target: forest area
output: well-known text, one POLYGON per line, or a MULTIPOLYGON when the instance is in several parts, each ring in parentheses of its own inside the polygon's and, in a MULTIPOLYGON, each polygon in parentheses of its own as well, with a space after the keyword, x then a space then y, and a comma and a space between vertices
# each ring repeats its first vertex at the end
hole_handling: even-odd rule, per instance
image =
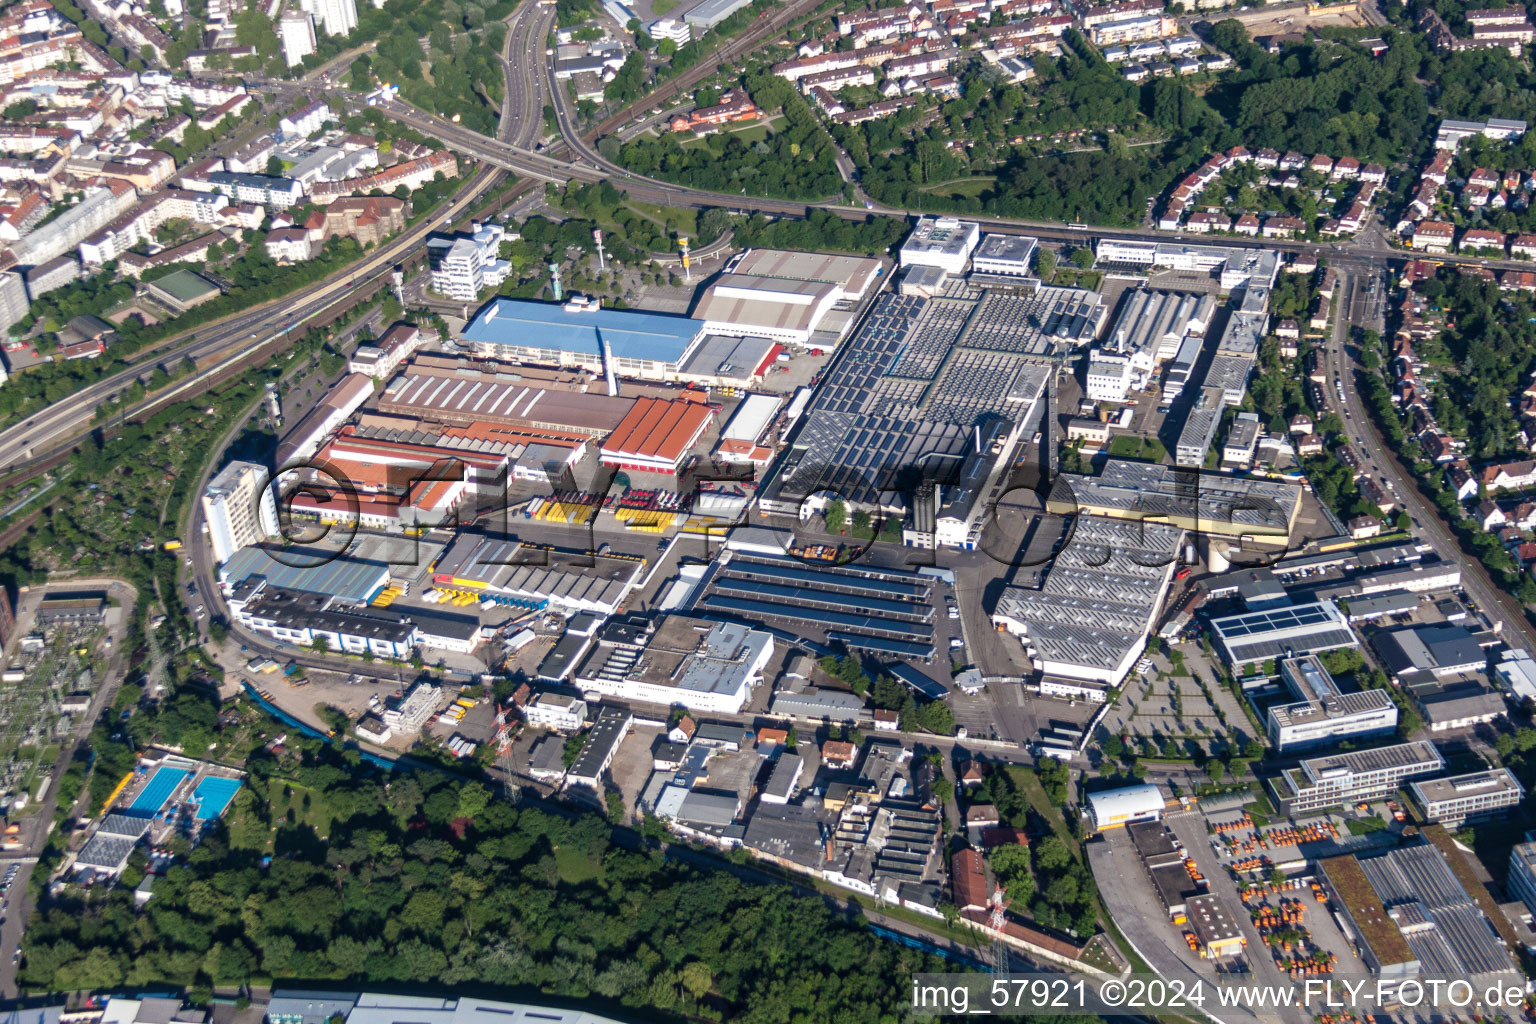
MULTIPOLYGON (((908 996, 912 972, 941 969, 936 958, 873 937, 859 921, 819 900, 731 873, 701 869, 634 846, 634 834, 616 835, 601 816, 514 804, 480 782, 438 773, 369 774, 354 754, 305 738, 281 759, 257 747, 246 762, 252 776, 220 827, 158 881, 152 903, 136 913, 130 890, 145 865, 137 853, 123 885, 46 904, 28 931, 23 985, 45 991, 141 986, 178 988, 205 1000, 213 986, 296 978, 438 987, 470 984, 582 1000, 595 1009, 647 1008, 661 1019, 828 1023, 896 1021, 908 996)), ((173 702, 150 726, 157 734, 205 741, 215 724, 212 697, 173 702)), ((112 771, 111 741, 99 736, 112 771)))

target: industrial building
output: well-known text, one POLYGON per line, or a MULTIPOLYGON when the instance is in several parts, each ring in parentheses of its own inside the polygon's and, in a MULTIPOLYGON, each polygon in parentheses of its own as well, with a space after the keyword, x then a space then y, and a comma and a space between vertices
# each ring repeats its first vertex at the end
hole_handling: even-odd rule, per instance
POLYGON ((1506 767, 1452 776, 1414 781, 1409 786, 1409 790, 1429 821, 1437 822, 1448 828, 1458 828, 1466 822, 1500 814, 1504 809, 1518 805, 1524 796, 1523 786, 1506 767))
POLYGON ((372 396, 374 385, 373 379, 361 373, 349 373, 341 378, 312 409, 284 436, 277 449, 276 462, 279 471, 309 461, 329 437, 372 396))
POLYGON ((1070 539, 1055 557, 1039 590, 1011 585, 1004 590, 990 616, 995 626, 1020 638, 1033 664, 1047 676, 1119 686, 1142 652, 1175 570, 1185 533, 1182 529, 1157 523, 1144 524, 1085 515, 1078 518, 1070 539))
POLYGON ((570 616, 586 612, 607 616, 613 614, 644 572, 644 563, 625 559, 598 558, 596 568, 573 567, 566 571, 543 550, 522 551, 521 542, 463 530, 451 542, 433 567, 433 583, 445 591, 467 593, 511 607, 537 610, 552 608, 570 616))
MULTIPOLYGON (((605 393, 552 386, 541 376, 528 380, 491 368, 459 367, 441 357, 422 357, 411 361, 391 380, 377 400, 379 412, 430 422, 470 426, 488 424, 515 428, 560 439, 581 441, 609 436, 634 407, 634 399, 605 393)), ((371 378, 354 375, 366 383, 369 395, 374 388, 371 378)))
MULTIPOLYGON (((735 273, 723 275, 706 289, 693 311, 694 317, 704 322, 707 332, 730 336, 760 336, 806 348, 821 328, 827 316, 843 296, 840 287, 830 283, 791 280, 735 273)), ((830 335, 834 340, 840 330, 830 335)))
POLYGON ((1235 416, 1224 444, 1222 454, 1222 462, 1235 468, 1247 470, 1252 464, 1261 427, 1258 416, 1250 412, 1240 412, 1235 416))
POLYGON ((367 655, 396 660, 408 659, 417 642, 417 628, 400 613, 385 609, 358 610, 339 606, 334 599, 321 594, 290 590, 262 583, 247 593, 238 590, 230 596, 229 608, 236 621, 246 628, 292 645, 306 647, 322 639, 330 650, 355 655, 367 655))
POLYGON ((1280 270, 1281 255, 1278 250, 1268 249, 1197 245, 1174 242, 1142 242, 1101 238, 1096 251, 1097 263, 1114 267, 1125 267, 1145 270, 1154 268, 1217 274, 1222 288, 1229 291, 1251 284, 1267 289, 1272 287, 1280 270))
POLYGON ((610 367, 615 376, 659 380, 677 380, 682 365, 708 334, 704 321, 677 316, 630 310, 606 309, 586 300, 556 304, 496 297, 484 304, 462 332, 462 343, 479 356, 553 366, 579 367, 601 377, 610 367))
POLYGON ((1088 809, 1095 829, 1099 831, 1125 826, 1135 822, 1161 820, 1166 806, 1166 799, 1158 786, 1151 784, 1140 784, 1087 794, 1088 809))
POLYGON ((605 705, 599 712, 576 759, 566 773, 563 788, 568 789, 574 786, 584 787, 601 796, 604 791, 603 778, 623 741, 633 726, 633 715, 629 710, 605 705))
POLYGON ((1297 485, 1271 480, 1192 471, 1154 463, 1110 459, 1097 476, 1059 474, 1045 505, 1048 512, 1064 515, 1080 513, 1173 525, 1206 537, 1224 538, 1249 544, 1282 544, 1288 539, 1301 506, 1301 488, 1297 485))
POLYGON ((1208 385, 1203 387, 1188 411, 1176 445, 1175 461, 1178 466, 1197 470, 1204 465, 1222 422, 1225 406, 1223 389, 1218 386, 1208 385))
POLYGON ((684 707, 694 712, 740 714, 755 687, 762 683, 764 670, 776 647, 771 634, 734 623, 715 622, 677 614, 665 616, 650 632, 628 629, 626 623, 615 623, 599 631, 596 645, 573 677, 577 686, 587 692, 670 707, 684 707))
POLYGON ((725 268, 727 273, 790 281, 817 282, 837 286, 839 301, 854 302, 863 298, 882 273, 881 260, 834 254, 765 249, 748 249, 732 258, 725 268))
POLYGON ((1386 690, 1380 689, 1346 693, 1341 691, 1317 655, 1309 654, 1301 657, 1283 659, 1279 665, 1281 679, 1297 700, 1293 703, 1282 703, 1271 706, 1267 714, 1267 733, 1270 743, 1281 753, 1334 742, 1347 737, 1356 738, 1394 733, 1398 722, 1398 709, 1386 690))
POLYGON ((755 621, 794 623, 797 632, 824 631, 827 641, 840 643, 852 650, 879 656, 901 656, 931 659, 934 655, 934 610, 929 598, 933 580, 912 570, 859 565, 815 567, 781 552, 777 555, 761 551, 738 553, 714 572, 704 593, 694 601, 699 610, 755 621))
POLYGON ((1292 657, 1359 645, 1358 638, 1336 605, 1327 601, 1272 608, 1213 618, 1210 623, 1213 638, 1230 665, 1236 669, 1282 657, 1292 657))
POLYGON ((1472 878, 1471 885, 1482 892, 1471 891, 1439 847, 1427 842, 1379 853, 1327 857, 1318 863, 1317 875, 1367 968, 1374 974, 1391 980, 1421 974, 1428 977, 1465 980, 1481 987, 1493 981, 1516 982, 1520 976, 1512 954, 1489 916, 1497 912, 1482 885, 1472 878))
POLYGON ((980 241, 979 226, 975 223, 948 217, 925 216, 919 219, 912 232, 903 243, 899 251, 900 266, 904 268, 916 266, 937 268, 952 276, 959 276, 965 272, 980 241))
POLYGON ((940 299, 885 294, 845 345, 850 353, 833 364, 786 442, 788 449, 759 489, 763 512, 798 517, 825 504, 827 495, 839 495, 850 507, 912 517, 903 541, 914 546, 975 546, 991 490, 1021 437, 1030 438, 1040 423, 1053 355, 1094 336, 1104 312, 1099 295, 1081 290, 1043 288, 1025 295, 1005 294, 952 282, 940 299))
POLYGON ((710 405, 699 402, 639 398, 634 401, 630 411, 601 445, 600 456, 603 465, 618 469, 675 475, 683 461, 714 419, 710 405))
POLYGON ((1237 920, 1217 895, 1207 893, 1188 899, 1186 915, 1189 926, 1196 938, 1197 948, 1202 958, 1213 960, 1241 954, 1247 944, 1237 920))
POLYGON ((746 397, 738 406, 721 431, 714 454, 715 461, 731 464, 747 463, 764 469, 772 459, 776 449, 769 443, 769 435, 783 401, 779 396, 768 394, 753 394, 746 397))
POLYGON ((1456 625, 1411 627, 1379 633, 1372 637, 1372 646, 1388 674, 1403 685, 1412 686, 1427 683, 1433 685, 1435 681, 1487 668, 1488 654, 1467 629, 1456 625))
POLYGON ((1146 380, 1159 365, 1174 359, 1188 342, 1194 341, 1191 353, 1198 355, 1218 305, 1217 296, 1143 288, 1129 290, 1122 299, 1119 313, 1102 346, 1103 352, 1126 356, 1140 380, 1146 380))
POLYGON ((1303 760, 1299 767, 1285 770, 1271 780, 1271 787, 1284 814, 1295 815, 1382 798, 1389 795, 1410 779, 1437 774, 1444 770, 1444 761, 1436 747, 1425 740, 1303 760))
POLYGON ((244 583, 261 580, 274 587, 328 596, 343 604, 359 607, 368 605, 391 581, 391 568, 386 562, 343 555, 333 558, 317 557, 258 547, 244 547, 219 566, 218 575, 227 599, 244 583))

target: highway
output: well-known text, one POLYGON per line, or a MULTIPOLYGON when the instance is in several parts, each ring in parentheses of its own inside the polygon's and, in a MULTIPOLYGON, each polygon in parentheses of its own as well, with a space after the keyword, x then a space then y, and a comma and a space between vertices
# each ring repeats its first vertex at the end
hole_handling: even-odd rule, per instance
POLYGON ((332 278, 201 329, 196 336, 158 353, 153 361, 140 364, 98 381, 10 428, 0 432, 0 471, 48 455, 66 445, 91 426, 96 407, 110 400, 136 380, 147 379, 157 363, 172 367, 189 356, 202 368, 192 379, 205 383, 250 353, 283 338, 289 329, 298 330, 308 320, 388 275, 395 265, 408 257, 433 229, 466 213, 501 178, 493 168, 482 167, 467 179, 466 185, 441 213, 417 223, 345 271, 332 278))

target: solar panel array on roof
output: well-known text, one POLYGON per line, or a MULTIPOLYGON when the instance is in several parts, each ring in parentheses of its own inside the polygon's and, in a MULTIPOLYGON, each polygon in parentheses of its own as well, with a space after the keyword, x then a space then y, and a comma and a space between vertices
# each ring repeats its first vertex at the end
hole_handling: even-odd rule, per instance
POLYGON ((827 636, 829 642, 840 643, 852 650, 862 650, 879 653, 927 659, 931 659, 936 651, 933 645, 866 636, 840 631, 828 631, 827 636))
POLYGON ((736 579, 724 576, 716 578, 713 585, 716 591, 754 599, 778 600, 802 604, 808 607, 848 608, 876 616, 886 616, 905 621, 931 621, 933 614, 932 606, 835 593, 813 587, 798 587, 736 579))
POLYGON ((1023 298, 961 288, 939 299, 884 295, 822 381, 809 414, 801 419, 778 471, 764 488, 766 507, 793 504, 816 491, 833 490, 855 505, 877 506, 883 492, 907 490, 913 468, 942 475, 957 469, 972 445, 974 427, 998 418, 1013 425, 1015 433, 1025 428, 1051 374, 1049 361, 1065 341, 1040 334, 1052 304, 1099 302, 1095 293, 1053 288, 1023 298))
POLYGON ((797 622, 819 627, 842 627, 847 630, 863 630, 875 636, 913 640, 931 640, 933 633, 932 626, 920 623, 896 622, 880 617, 799 607, 766 601, 738 598, 717 594, 708 594, 700 601, 704 606, 720 610, 797 622))
POLYGON ((766 564, 757 560, 736 557, 722 570, 731 576, 816 585, 837 592, 863 593, 884 598, 926 601, 930 588, 925 582, 894 582, 884 579, 863 577, 806 567, 800 561, 789 564, 766 564))

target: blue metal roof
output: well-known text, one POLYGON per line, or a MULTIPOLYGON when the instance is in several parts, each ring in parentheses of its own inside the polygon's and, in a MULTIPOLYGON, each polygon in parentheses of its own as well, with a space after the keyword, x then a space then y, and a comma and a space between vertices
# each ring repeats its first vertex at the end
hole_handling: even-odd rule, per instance
POLYGON ((342 555, 328 561, 301 552, 274 554, 270 549, 252 546, 236 551, 219 570, 220 579, 232 587, 250 576, 265 576, 269 585, 285 589, 333 596, 354 604, 366 604, 390 579, 390 571, 388 563, 342 555), (307 556, 315 564, 306 564, 307 556))
POLYGON ((601 355, 601 341, 606 339, 616 358, 679 363, 694 339, 703 332, 705 322, 691 318, 638 311, 609 309, 569 311, 559 304, 496 298, 487 303, 466 327, 462 337, 472 343, 551 348, 592 356, 601 355))

